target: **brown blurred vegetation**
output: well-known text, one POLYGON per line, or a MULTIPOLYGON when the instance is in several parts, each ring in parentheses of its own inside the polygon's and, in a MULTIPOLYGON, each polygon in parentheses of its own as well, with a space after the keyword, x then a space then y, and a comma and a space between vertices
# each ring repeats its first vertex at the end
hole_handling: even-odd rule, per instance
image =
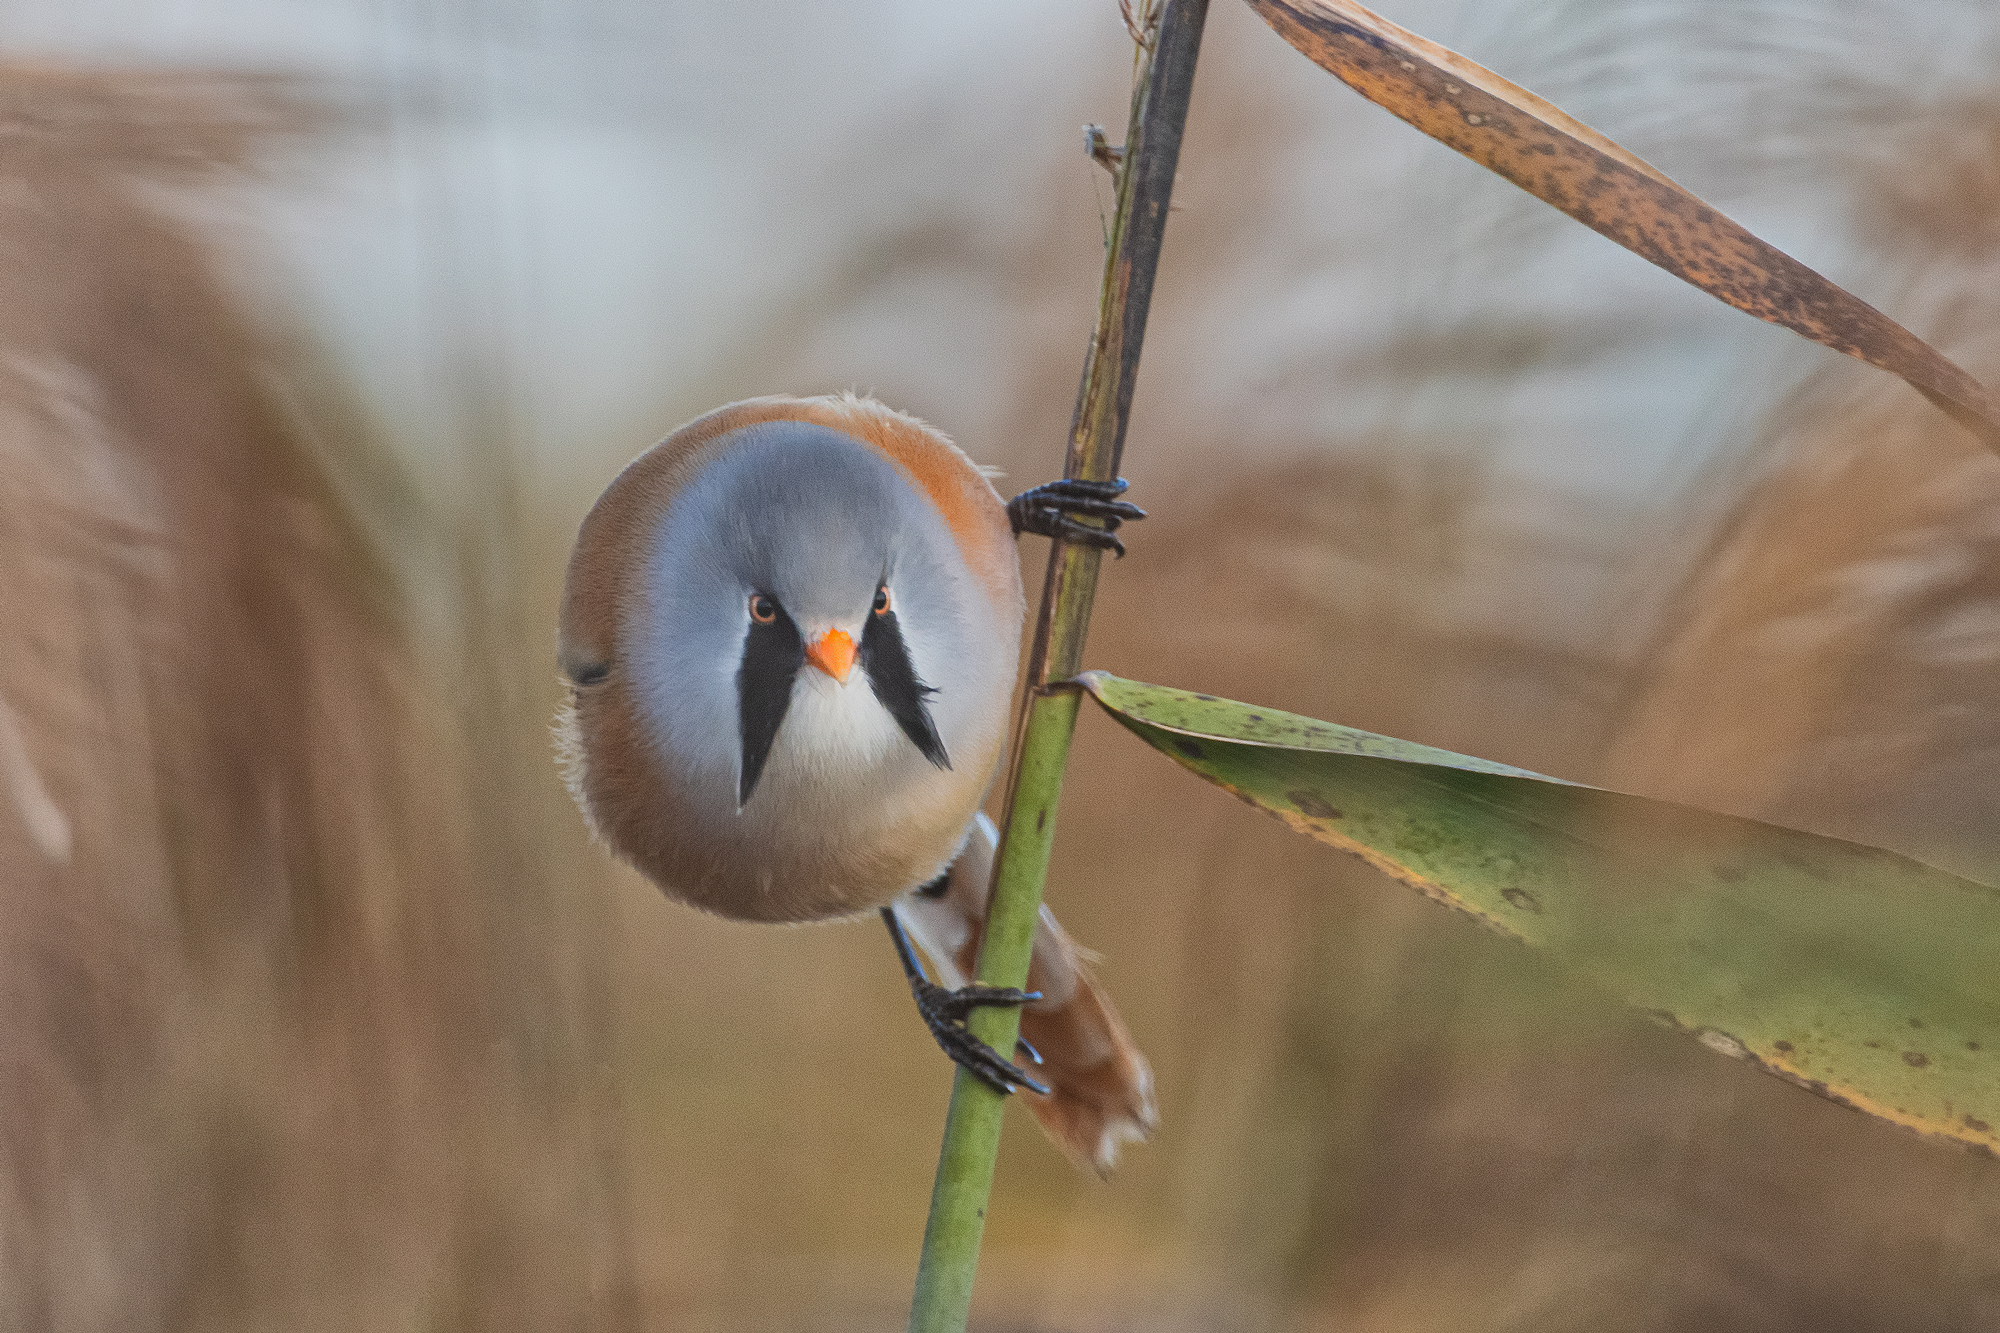
MULTIPOLYGON (((9 69, 0 81, 0 376, 5 377, 0 582, 14 649, 0 659, 5 1075, 0 1085, 0 1328, 864 1329, 901 1322, 948 1082, 870 922, 794 932, 719 923, 671 906, 587 845, 547 757, 553 603, 570 532, 605 471, 552 498, 528 493, 504 451, 457 509, 418 494, 308 339, 229 294, 227 230, 203 231, 160 203, 162 184, 199 194, 277 137, 319 134, 300 89, 239 78, 9 69), (451 613, 415 632, 417 598, 451 613)), ((1588 497, 1505 473, 1468 425, 1315 425, 1288 404, 1341 391, 1482 403, 1533 370, 1591 365, 1593 331, 1497 320, 1340 327, 1251 374, 1224 340, 1256 324, 1241 255, 1283 254, 1296 87, 1264 79, 1257 25, 1218 12, 1202 76, 1126 469, 1153 512, 1099 596, 1092 662, 1589 780, 1859 837, 1993 876, 2000 466, 1901 385, 1829 358, 1769 408, 1731 383, 1703 383, 1734 440, 1675 497, 1588 497)), ((1078 1176, 1017 1116, 1004 1153, 976 1319, 983 1329, 1673 1330, 1982 1329, 2000 1317, 2000 1165, 1923 1143, 1642 1024, 1493 937, 1221 797, 1091 718, 1072 764, 1050 897, 1091 945, 1159 1074, 1165 1126, 1108 1187, 1078 1176)), ((1011 168, 1018 215, 934 209, 865 236, 771 337, 669 394, 657 428, 729 396, 843 387, 901 339, 881 311, 950 289, 997 308, 1004 358, 955 413, 949 383, 876 384, 1027 484, 1058 458, 1098 261, 1063 218, 1076 181, 1069 163, 1011 168)), ((1891 118, 1858 93, 1843 125, 1888 127, 1839 163, 1866 294, 1996 383, 1993 262, 2000 99, 1891 118)), ((1543 224, 1522 213, 1503 245, 1534 252, 1543 224)), ((1807 132, 1760 120, 1759 143, 1807 132)))
MULTIPOLYGON (((469 734, 437 682, 425 682, 383 558, 362 536, 355 512, 392 520, 399 506, 364 437, 228 296, 208 252, 148 199, 147 187, 214 179, 258 136, 305 129, 297 101, 258 81, 9 68, 0 77, 0 362, 5 408, 0 594, 11 648, 0 661, 0 753, 12 817, 0 824, 5 1076, 0 1081, 0 1325, 10 1329, 593 1327, 612 1323, 623 1281, 598 1062, 606 1051, 604 989, 588 964, 605 931, 590 910, 557 910, 554 877, 502 780, 471 781, 477 758, 540 747, 469 734), (320 453, 320 431, 338 436, 338 459, 320 453)), ((459 683, 471 705, 487 705, 520 664, 502 661, 459 683)))

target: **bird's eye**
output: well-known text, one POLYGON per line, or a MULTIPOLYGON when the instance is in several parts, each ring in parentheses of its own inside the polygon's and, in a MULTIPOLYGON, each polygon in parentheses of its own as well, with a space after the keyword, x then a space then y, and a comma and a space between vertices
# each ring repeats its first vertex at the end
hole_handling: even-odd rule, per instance
POLYGON ((880 585, 875 593, 872 605, 873 613, 877 615, 885 615, 889 612, 891 604, 889 592, 885 585, 880 585))
POLYGON ((749 600, 749 612, 753 620, 759 623, 768 624, 775 620, 778 612, 778 605, 775 600, 766 594, 756 593, 749 600))

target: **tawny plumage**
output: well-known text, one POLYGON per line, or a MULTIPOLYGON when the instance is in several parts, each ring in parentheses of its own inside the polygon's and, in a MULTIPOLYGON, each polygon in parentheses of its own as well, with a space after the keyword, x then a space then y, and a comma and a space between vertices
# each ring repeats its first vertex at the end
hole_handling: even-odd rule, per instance
MULTIPOLYGON (((889 905, 953 986, 971 969, 992 857, 991 828, 977 812, 1003 756, 1024 606, 1008 511, 978 468, 938 431, 868 399, 845 397, 750 399, 689 423, 626 467, 584 520, 571 561, 561 616, 559 661, 573 688, 560 725, 572 791, 600 838, 672 897, 729 918, 781 922, 829 919, 889 905)), ((1044 915, 1029 982, 1044 995, 1023 1008, 1023 1036, 1041 1053, 1048 1095, 1029 1093, 1044 1127, 1079 1162, 1107 1171, 1122 1140, 1143 1136, 1155 1120, 1149 1068, 1053 917, 1044 915)), ((961 1064, 969 1037, 932 1027, 961 1064)), ((1000 1086, 1027 1082, 992 1053, 979 1050, 999 1071, 1000 1086)))

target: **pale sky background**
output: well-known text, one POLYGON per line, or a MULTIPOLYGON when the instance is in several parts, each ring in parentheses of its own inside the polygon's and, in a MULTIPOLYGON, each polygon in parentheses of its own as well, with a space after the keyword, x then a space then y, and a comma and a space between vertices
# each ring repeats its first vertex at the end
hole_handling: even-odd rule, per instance
MULTIPOLYGON (((86 62, 210 65, 328 75, 343 102, 386 115, 322 148, 272 163, 244 240, 242 274, 301 312, 434 481, 445 484, 465 435, 468 385, 504 385, 517 451, 535 483, 588 498, 618 462, 690 414, 732 396, 857 385, 927 413, 985 456, 1055 458, 1060 440, 997 441, 1024 330, 1009 282, 915 264, 849 298, 817 289, 872 245, 890 244, 933 214, 1000 252, 1057 228, 1076 276, 1066 318, 1037 315, 1033 336, 1080 350, 1088 326, 1103 187, 1080 153, 1079 122, 1122 123, 1127 63, 1115 4, 1034 0, 982 6, 899 0, 858 3, 394 3, 100 0, 0 6, 0 37, 10 52, 86 62), (807 349, 788 361, 753 349, 787 336, 807 349)), ((1191 151, 1178 198, 1229 230, 1192 287, 1170 271, 1185 218, 1175 220, 1128 470, 1160 485, 1195 474, 1213 459, 1143 454, 1149 384, 1211 414, 1232 448, 1328 448, 1387 429, 1413 443, 1479 455, 1496 473, 1566 494, 1649 504, 1673 496, 1714 448, 1739 446, 1757 411, 1829 356, 1722 309, 1405 128, 1303 62, 1239 5, 1216 4, 1194 116, 1218 116, 1252 92, 1268 118, 1274 184, 1248 200, 1211 187, 1218 168, 1191 151), (1522 327, 1566 329, 1567 351, 1498 374, 1460 343, 1522 327), (1386 341, 1435 338, 1424 377, 1378 373, 1386 341)), ((1773 16, 1809 12, 1795 44, 1884 49, 1881 79, 1946 94, 1955 69, 1976 78, 1996 23, 1965 3, 1611 5, 1403 0, 1389 15, 1551 95, 1833 277, 1872 276, 1841 230, 1845 201, 1833 127, 1853 90, 1760 73, 1773 16), (1834 102, 1826 141, 1812 136, 1815 99, 1834 102)))

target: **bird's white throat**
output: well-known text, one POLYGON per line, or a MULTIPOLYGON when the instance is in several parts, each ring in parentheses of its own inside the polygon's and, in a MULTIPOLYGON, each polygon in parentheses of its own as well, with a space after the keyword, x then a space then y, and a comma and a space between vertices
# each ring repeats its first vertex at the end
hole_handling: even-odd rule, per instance
POLYGON ((910 771, 910 761, 929 767, 874 694, 864 673, 857 665, 844 684, 811 667, 801 671, 793 687, 790 704, 768 760, 762 782, 787 787, 828 783, 868 785, 910 771))

